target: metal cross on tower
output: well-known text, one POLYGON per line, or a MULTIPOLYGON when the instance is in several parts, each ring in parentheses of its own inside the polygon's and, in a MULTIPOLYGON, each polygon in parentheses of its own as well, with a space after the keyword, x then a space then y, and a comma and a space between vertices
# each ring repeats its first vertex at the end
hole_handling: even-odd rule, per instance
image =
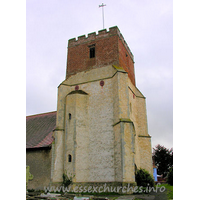
POLYGON ((102 4, 98 6, 101 7, 102 7, 102 11, 103 23, 103 30, 104 28, 104 11, 103 7, 106 6, 106 5, 102 3, 102 4))

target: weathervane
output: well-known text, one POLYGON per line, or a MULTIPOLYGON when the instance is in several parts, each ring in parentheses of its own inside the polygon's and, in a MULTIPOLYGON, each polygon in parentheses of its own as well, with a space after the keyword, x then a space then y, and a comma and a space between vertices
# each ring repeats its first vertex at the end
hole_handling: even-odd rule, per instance
POLYGON ((103 23, 103 30, 104 28, 104 11, 103 7, 106 6, 106 5, 102 3, 102 4, 98 6, 101 7, 102 7, 102 11, 103 23))

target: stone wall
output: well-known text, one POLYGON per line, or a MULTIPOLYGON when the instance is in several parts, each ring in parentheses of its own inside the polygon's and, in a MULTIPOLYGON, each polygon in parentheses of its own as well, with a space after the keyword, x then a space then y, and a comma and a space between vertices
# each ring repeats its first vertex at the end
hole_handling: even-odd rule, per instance
POLYGON ((130 118, 133 122, 134 123, 136 136, 135 139, 135 163, 138 169, 141 168, 146 169, 151 174, 153 174, 152 158, 151 137, 148 133, 147 115, 146 112, 146 99, 140 91, 132 84, 130 80, 129 81, 129 100, 130 114, 130 118))
MULTIPOLYGON (((147 130, 147 128, 140 128, 141 125, 147 126, 146 117, 138 117, 137 113, 143 111, 136 108, 138 104, 136 98, 145 99, 141 93, 137 90, 128 77, 128 73, 121 68, 113 66, 108 66, 77 73, 67 79, 59 86, 58 97, 57 120, 57 126, 54 134, 55 138, 55 164, 52 176, 53 182, 62 182, 62 173, 66 171, 70 175, 75 175, 73 180, 76 184, 81 183, 106 183, 104 182, 117 183, 135 183, 135 162, 139 168, 143 157, 140 148, 144 148, 138 138, 141 131, 147 130), (67 156, 72 155, 72 160, 70 163, 67 156), (71 117, 69 120, 69 113, 71 117), (103 86, 101 84, 103 80, 103 86)), ((149 136, 146 131, 143 136, 149 136)), ((150 160, 145 164, 150 165, 150 160)), ((145 111, 142 115, 146 116, 145 111)))

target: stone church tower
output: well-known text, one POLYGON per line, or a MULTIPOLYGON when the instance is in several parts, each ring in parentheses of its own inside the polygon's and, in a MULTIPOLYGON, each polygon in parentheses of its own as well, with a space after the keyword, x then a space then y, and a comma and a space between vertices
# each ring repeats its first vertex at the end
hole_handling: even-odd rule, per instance
POLYGON ((51 179, 51 184, 58 184, 63 181, 62 176, 65 171, 70 176, 74 176, 73 181, 74 185, 99 185, 107 183, 107 185, 117 186, 129 183, 135 186, 135 169, 144 168, 153 175, 151 147, 151 138, 148 133, 145 98, 136 86, 134 66, 134 58, 118 27, 113 27, 107 32, 105 28, 97 33, 90 33, 87 38, 85 35, 79 36, 77 40, 75 38, 68 40, 68 52, 66 78, 58 87, 57 117, 56 126, 54 133, 55 140, 53 144, 51 179))

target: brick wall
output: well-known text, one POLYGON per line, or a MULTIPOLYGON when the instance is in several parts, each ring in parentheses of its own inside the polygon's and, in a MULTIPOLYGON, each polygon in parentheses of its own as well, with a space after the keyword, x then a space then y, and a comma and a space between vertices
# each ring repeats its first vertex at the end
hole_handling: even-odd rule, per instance
POLYGON ((78 72, 88 70, 94 68, 113 64, 117 65, 118 64, 117 59, 118 61, 117 55, 118 57, 117 50, 117 36, 112 36, 114 37, 109 37, 101 39, 102 40, 89 41, 85 43, 74 46, 68 48, 68 55, 67 70, 67 74, 74 74, 78 72), (95 44, 95 57, 90 59, 89 54, 90 49, 89 46, 93 44, 95 44))
POLYGON ((101 67, 109 65, 113 65, 120 66, 124 68, 124 70, 128 72, 129 77, 135 86, 135 82, 134 65, 133 56, 129 48, 122 35, 117 27, 111 27, 108 32, 104 29, 105 30, 98 31, 98 36, 95 32, 88 34, 88 38, 84 35, 78 37, 78 41, 74 38, 68 41, 68 50, 67 69, 66 78, 73 74, 83 71, 89 70, 95 68, 101 67), (95 57, 90 59, 90 49, 91 45, 95 45, 95 57))
POLYGON ((131 55, 124 45, 123 40, 120 38, 118 38, 118 42, 119 56, 119 66, 123 67, 124 70, 128 72, 128 76, 135 87, 135 79, 134 66, 134 62, 131 56, 131 55))

